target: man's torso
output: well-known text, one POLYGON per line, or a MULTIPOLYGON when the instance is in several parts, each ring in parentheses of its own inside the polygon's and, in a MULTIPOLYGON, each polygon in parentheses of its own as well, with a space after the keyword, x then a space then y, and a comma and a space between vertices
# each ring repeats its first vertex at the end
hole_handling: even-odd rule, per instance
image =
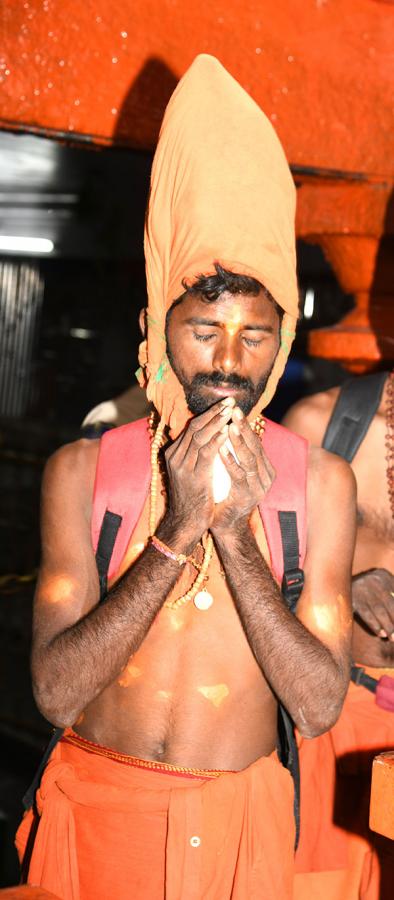
MULTIPOLYGON (((244 768, 261 756, 270 754, 276 745, 276 701, 251 651, 216 557, 211 567, 208 588, 214 597, 214 604, 207 610, 198 610, 191 601, 178 609, 162 608, 140 647, 114 683, 110 685, 83 711, 74 729, 85 738, 135 756, 188 767, 236 770, 244 768)), ((146 503, 119 574, 123 573, 143 549, 147 533, 148 502, 146 503)), ((94 481, 99 442, 94 442, 87 448, 91 477, 94 481)), ((91 497, 86 499, 86 515, 91 517, 91 497)), ((175 587, 174 597, 182 594, 182 580, 175 587)))

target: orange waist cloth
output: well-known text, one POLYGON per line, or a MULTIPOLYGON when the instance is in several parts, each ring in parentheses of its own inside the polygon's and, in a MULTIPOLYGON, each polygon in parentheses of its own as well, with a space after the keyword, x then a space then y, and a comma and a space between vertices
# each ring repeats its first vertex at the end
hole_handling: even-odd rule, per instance
MULTIPOLYGON (((312 740, 300 739, 301 799, 301 836, 296 858, 295 900, 384 900, 392 900, 394 877, 394 857, 387 852, 388 843, 374 835, 369 828, 369 806, 372 760, 377 753, 394 748, 394 713, 388 712, 377 706, 374 694, 363 687, 351 683, 339 720, 331 731, 312 740)), ((377 680, 390 670, 364 667, 366 672, 377 680)))
MULTIPOLYGON (((39 821, 29 868, 28 883, 42 886, 64 900, 221 900, 291 900, 293 887, 293 849, 294 845, 293 788, 290 775, 279 763, 276 754, 260 759, 245 770, 233 773, 181 769, 123 755, 83 740, 68 729, 64 738, 56 747, 46 767, 36 799, 39 821)), ((23 858, 34 814, 28 812, 21 824, 16 841, 19 854, 23 858)))

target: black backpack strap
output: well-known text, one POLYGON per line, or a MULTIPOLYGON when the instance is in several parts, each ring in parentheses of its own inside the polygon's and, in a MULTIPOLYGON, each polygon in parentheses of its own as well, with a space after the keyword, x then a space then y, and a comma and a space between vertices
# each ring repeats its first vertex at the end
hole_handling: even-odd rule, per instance
POLYGON ((376 679, 366 674, 364 668, 352 664, 351 671, 351 679, 356 685, 360 685, 373 693, 376 693, 377 688, 379 681, 376 679))
POLYGON ((281 534, 284 566, 284 571, 281 588, 282 592, 291 612, 295 612, 296 606, 304 584, 304 575, 299 566, 299 544, 296 513, 293 511, 278 511, 281 534))
POLYGON ((283 766, 288 769, 292 777, 294 786, 294 802, 295 838, 295 850, 297 849, 300 836, 300 775, 299 756, 293 721, 285 708, 280 704, 278 708, 278 756, 283 766))
POLYGON ((121 516, 108 510, 106 510, 102 523, 96 553, 96 563, 99 577, 100 589, 100 602, 105 598, 107 591, 107 576, 110 563, 118 531, 122 521, 121 516))
MULTIPOLYGON (((105 598, 107 591, 107 575, 117 535, 122 519, 120 515, 111 512, 107 510, 104 516, 100 532, 96 553, 96 561, 99 578, 100 593, 99 603, 105 598)), ((22 800, 23 806, 27 810, 33 806, 36 792, 40 784, 43 772, 50 756, 63 734, 63 728, 55 728, 32 781, 22 800)))
MULTIPOLYGON (((299 542, 297 524, 297 517, 294 511, 278 511, 282 543, 284 570, 281 589, 282 593, 291 612, 294 613, 304 584, 304 575, 299 566, 299 542)), ((296 830, 295 849, 298 845, 300 833, 300 773, 298 749, 295 736, 294 724, 286 709, 280 704, 278 708, 278 731, 279 757, 282 763, 291 773, 294 785, 294 814, 296 830)))
POLYGON ((371 422, 380 404, 384 386, 388 372, 378 372, 370 375, 352 378, 346 381, 342 386, 324 436, 322 446, 326 449, 338 455, 351 462, 366 435, 371 422))
POLYGON ((62 736, 63 732, 63 728, 55 728, 48 743, 33 779, 28 789, 22 799, 22 803, 26 811, 33 806, 36 792, 39 786, 44 769, 53 750, 62 736))

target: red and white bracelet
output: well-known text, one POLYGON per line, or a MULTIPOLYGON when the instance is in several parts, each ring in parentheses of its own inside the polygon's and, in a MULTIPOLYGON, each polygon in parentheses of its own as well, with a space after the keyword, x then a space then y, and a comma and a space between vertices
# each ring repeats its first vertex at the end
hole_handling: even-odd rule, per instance
POLYGON ((179 566, 183 566, 188 561, 188 557, 183 554, 177 554, 156 536, 154 534, 150 539, 151 545, 160 553, 178 563, 179 566))

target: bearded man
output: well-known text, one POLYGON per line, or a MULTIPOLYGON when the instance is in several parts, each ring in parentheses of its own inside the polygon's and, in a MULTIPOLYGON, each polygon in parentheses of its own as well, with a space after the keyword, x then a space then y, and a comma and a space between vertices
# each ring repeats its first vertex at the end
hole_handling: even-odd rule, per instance
POLYGON ((310 742, 301 741, 300 749, 301 779, 301 818, 303 825, 297 856, 296 900, 307 900, 315 894, 328 900, 391 900, 394 880, 394 855, 391 842, 372 833, 368 824, 372 764, 375 754, 394 748, 394 455, 394 373, 382 372, 347 380, 341 389, 337 387, 304 399, 289 410, 283 422, 316 445, 330 448, 350 461, 357 481, 358 507, 356 544, 353 564, 352 597, 354 618, 352 642, 352 680, 341 716, 332 731, 310 742))
POLYGON ((294 231, 295 189, 280 143, 265 115, 213 57, 199 56, 181 80, 167 108, 154 161, 145 239, 148 295, 147 336, 140 349, 141 380, 156 411, 149 424, 145 420, 107 432, 100 442, 83 440, 60 450, 47 465, 43 489, 43 559, 35 604, 32 667, 36 700, 45 717, 65 730, 44 771, 33 811, 25 817, 17 838, 22 857, 32 826, 37 829, 27 878, 63 898, 104 900, 227 900, 291 900, 293 887, 294 826, 292 777, 276 754, 278 701, 307 738, 329 729, 339 714, 349 680, 350 570, 354 536, 354 483, 348 465, 259 416, 275 389, 290 350, 298 308, 294 231), (302 564, 305 582, 295 617, 279 589, 284 572, 288 589, 300 582, 302 564), (297 521, 296 535, 281 538, 281 528, 297 521))

